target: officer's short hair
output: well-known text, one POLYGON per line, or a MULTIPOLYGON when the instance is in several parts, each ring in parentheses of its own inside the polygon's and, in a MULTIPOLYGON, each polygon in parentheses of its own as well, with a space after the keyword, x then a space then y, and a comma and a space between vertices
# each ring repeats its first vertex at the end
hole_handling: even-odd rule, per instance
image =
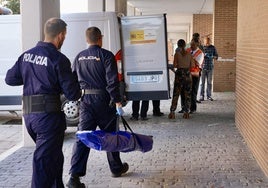
POLYGON ((57 37, 56 36, 60 33, 66 31, 66 27, 67 25, 62 19, 58 18, 51 18, 47 20, 44 27, 44 31, 45 35, 51 38, 57 37))
POLYGON ((86 36, 89 41, 89 42, 93 43, 97 43, 100 38, 102 38, 102 35, 100 29, 96 27, 89 27, 86 31, 86 36))
POLYGON ((192 37, 194 38, 198 38, 197 39, 201 36, 200 35, 199 33, 193 33, 192 37))

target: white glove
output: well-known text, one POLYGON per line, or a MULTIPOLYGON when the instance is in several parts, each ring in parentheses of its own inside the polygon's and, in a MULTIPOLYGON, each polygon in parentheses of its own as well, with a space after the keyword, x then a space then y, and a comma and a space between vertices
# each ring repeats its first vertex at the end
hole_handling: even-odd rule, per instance
POLYGON ((124 109, 123 111, 122 107, 116 107, 117 113, 117 115, 122 116, 124 113, 124 109))
POLYGON ((124 109, 123 111, 121 103, 116 103, 116 109, 117 113, 116 114, 120 116, 122 116, 124 113, 124 109))

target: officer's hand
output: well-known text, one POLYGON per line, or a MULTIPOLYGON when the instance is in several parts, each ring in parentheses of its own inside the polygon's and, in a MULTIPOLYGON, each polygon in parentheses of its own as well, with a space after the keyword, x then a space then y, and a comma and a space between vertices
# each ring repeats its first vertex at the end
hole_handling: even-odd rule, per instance
POLYGON ((120 103, 116 103, 116 107, 117 115, 122 116, 124 114, 124 110, 122 108, 122 104, 120 103))

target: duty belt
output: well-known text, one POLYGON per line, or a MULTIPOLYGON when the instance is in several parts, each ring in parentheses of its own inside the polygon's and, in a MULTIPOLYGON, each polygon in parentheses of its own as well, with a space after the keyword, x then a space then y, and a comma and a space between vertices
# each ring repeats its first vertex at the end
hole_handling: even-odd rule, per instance
POLYGON ((84 94, 106 94, 106 91, 105 90, 95 89, 84 89, 83 92, 84 90, 84 94))
POLYGON ((60 112, 61 110, 61 103, 60 96, 58 95, 50 95, 42 94, 38 95, 22 96, 23 104, 23 114, 35 113, 52 112, 60 112))

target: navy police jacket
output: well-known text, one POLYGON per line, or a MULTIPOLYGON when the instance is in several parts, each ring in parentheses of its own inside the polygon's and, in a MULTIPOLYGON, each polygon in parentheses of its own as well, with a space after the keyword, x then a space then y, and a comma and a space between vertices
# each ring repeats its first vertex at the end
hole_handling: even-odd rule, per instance
POLYGON ((97 45, 90 45, 89 48, 82 51, 77 55, 74 61, 72 69, 77 74, 81 89, 97 89, 106 91, 110 94, 111 101, 116 102, 120 102, 121 100, 119 90, 119 83, 117 73, 117 67, 115 58, 112 52, 102 48, 97 45))
POLYGON ((20 56, 15 64, 12 68, 8 70, 5 80, 8 85, 14 86, 23 85, 23 95, 27 96, 31 95, 44 94, 48 94, 55 95, 63 93, 68 100, 78 100, 80 97, 80 91, 79 84, 76 77, 72 72, 71 68, 71 64, 68 58, 60 52, 57 49, 52 43, 38 42, 35 47, 25 52, 20 56))

